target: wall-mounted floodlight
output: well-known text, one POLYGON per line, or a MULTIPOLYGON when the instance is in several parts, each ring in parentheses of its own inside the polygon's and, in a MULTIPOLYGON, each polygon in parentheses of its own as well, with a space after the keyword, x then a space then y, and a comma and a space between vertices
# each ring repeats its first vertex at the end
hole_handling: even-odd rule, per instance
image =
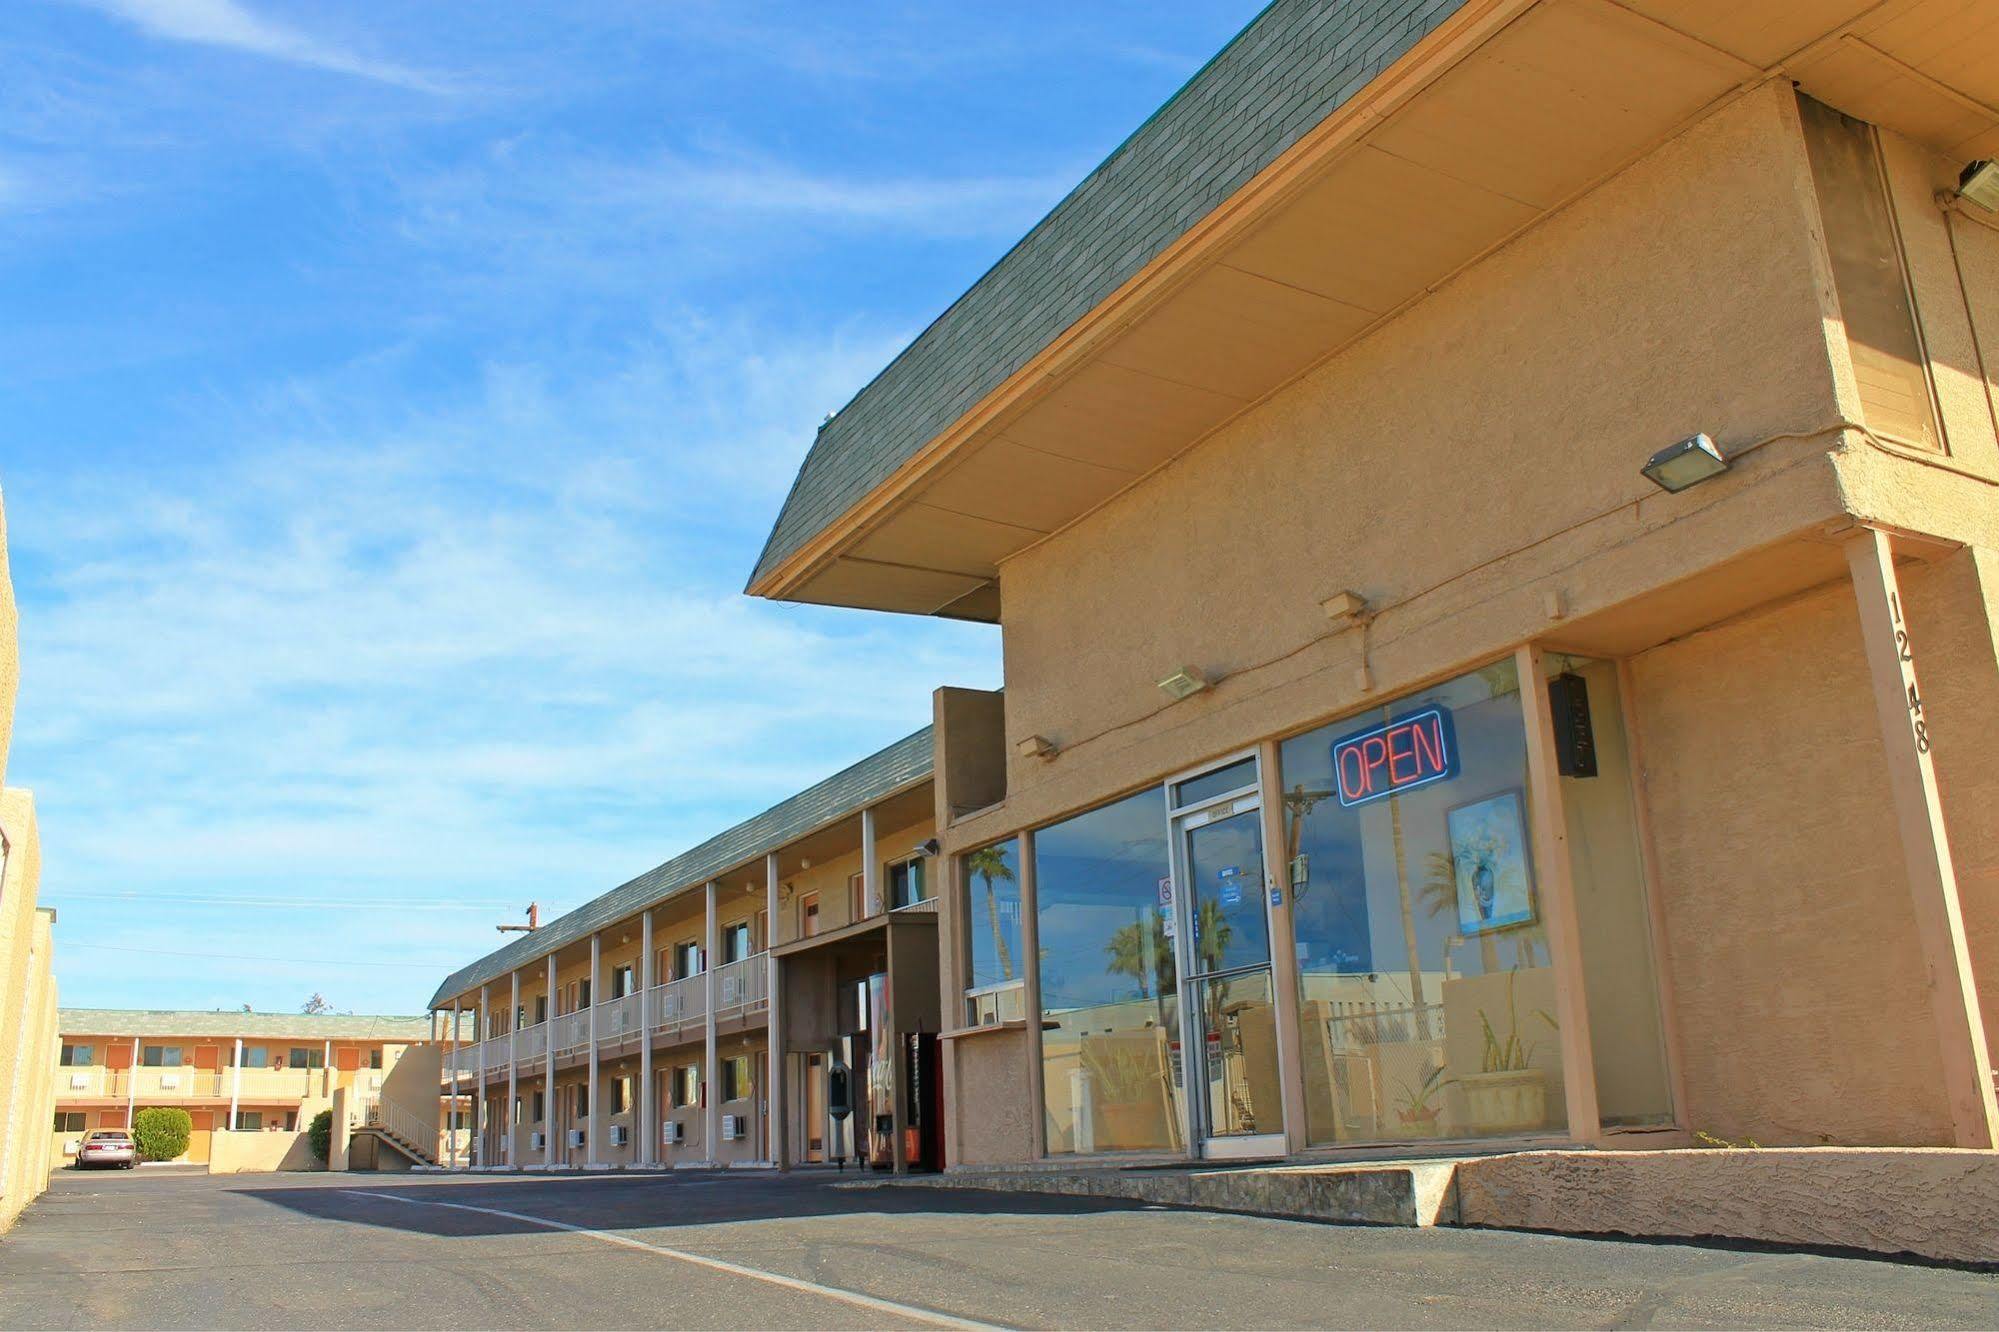
POLYGON ((1987 210, 1999 211, 1999 162, 1987 159, 1972 162, 1966 166, 1960 176, 1957 195, 1987 210))
POLYGON ((1157 681, 1157 687, 1176 701, 1189 697, 1208 688, 1210 683, 1196 667, 1185 666, 1157 681))
POLYGON ((1641 469, 1643 474, 1669 493, 1676 493, 1726 471, 1729 463, 1709 436, 1700 433, 1672 444, 1651 456, 1641 469))

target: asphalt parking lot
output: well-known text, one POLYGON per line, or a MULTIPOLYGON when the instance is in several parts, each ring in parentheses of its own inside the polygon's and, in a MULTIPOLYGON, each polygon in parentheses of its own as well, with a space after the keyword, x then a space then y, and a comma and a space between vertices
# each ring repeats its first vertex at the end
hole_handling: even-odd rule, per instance
POLYGON ((585 1177, 330 1175, 221 1176, 148 1171, 61 1174, 0 1244, 0 1325, 9 1328, 918 1327, 972 1323, 1060 1327, 1991 1327, 1999 1324, 1999 1275, 1853 1258, 1481 1232, 1340 1227, 1078 1200, 925 1189, 835 1189, 827 1176, 715 1174, 585 1177))

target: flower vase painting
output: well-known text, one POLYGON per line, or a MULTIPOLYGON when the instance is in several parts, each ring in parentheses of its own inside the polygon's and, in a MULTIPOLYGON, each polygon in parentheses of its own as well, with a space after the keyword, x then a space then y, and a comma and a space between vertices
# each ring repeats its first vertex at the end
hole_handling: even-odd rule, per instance
POLYGON ((1455 879, 1460 934, 1467 936, 1529 924, 1535 920, 1531 859, 1523 816, 1522 793, 1516 788, 1450 809, 1446 815, 1455 879))

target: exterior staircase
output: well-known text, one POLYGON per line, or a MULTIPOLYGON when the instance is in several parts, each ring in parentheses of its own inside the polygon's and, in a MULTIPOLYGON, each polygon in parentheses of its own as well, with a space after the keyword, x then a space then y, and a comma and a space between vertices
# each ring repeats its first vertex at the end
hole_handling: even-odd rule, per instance
POLYGON ((420 1120, 400 1111, 400 1107, 376 1100, 365 1107, 365 1122, 355 1127, 354 1136, 370 1135, 380 1144, 392 1149, 415 1165, 432 1169, 442 1168, 435 1154, 437 1133, 434 1127, 426 1134, 420 1120))

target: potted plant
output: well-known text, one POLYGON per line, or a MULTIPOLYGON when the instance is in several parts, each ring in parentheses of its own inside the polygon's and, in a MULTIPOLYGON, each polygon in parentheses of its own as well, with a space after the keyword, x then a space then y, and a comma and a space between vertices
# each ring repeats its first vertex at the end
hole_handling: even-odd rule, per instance
POLYGON ((1098 1049, 1086 1044, 1081 1053, 1082 1064, 1092 1084, 1094 1109, 1097 1120, 1097 1141, 1109 1148, 1154 1144, 1160 1137, 1162 1069, 1128 1046, 1098 1049))
POLYGON ((1426 1072, 1420 1083, 1412 1088, 1406 1081, 1399 1084, 1400 1092, 1395 1113, 1403 1137, 1431 1137, 1437 1134, 1442 1107, 1436 1098, 1447 1082, 1444 1066, 1432 1063, 1425 1066, 1426 1072))
MULTIPOLYGON (((1458 1081, 1465 1091, 1467 1116, 1482 1131, 1500 1134, 1517 1133, 1543 1127, 1547 1122, 1547 1090, 1545 1073, 1531 1064, 1537 1044, 1523 1041, 1518 1031, 1513 973, 1507 974, 1507 1029, 1504 1037, 1499 1036, 1486 1010, 1478 1011, 1482 1032, 1481 1072, 1460 1076, 1458 1081)), ((1534 1014, 1555 1030, 1556 1021, 1542 1009, 1534 1014)))

